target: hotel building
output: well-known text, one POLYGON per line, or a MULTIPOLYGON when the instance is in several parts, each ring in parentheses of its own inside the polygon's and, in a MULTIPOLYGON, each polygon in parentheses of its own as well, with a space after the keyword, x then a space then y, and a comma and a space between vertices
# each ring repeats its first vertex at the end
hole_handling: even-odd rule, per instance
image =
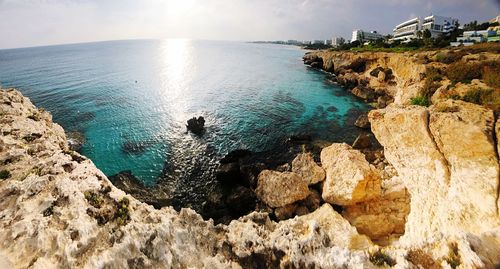
POLYGON ((334 47, 337 47, 343 45, 345 43, 345 39, 341 37, 333 37, 331 41, 331 45, 334 47))
POLYGON ((427 28, 431 33, 431 37, 436 37, 452 32, 455 28, 455 26, 458 22, 458 20, 454 18, 432 15, 431 16, 425 17, 422 23, 422 31, 426 30, 427 28))
POLYGON ((413 39, 419 38, 417 34, 420 31, 424 32, 427 28, 429 30, 433 38, 449 33, 453 31, 458 20, 450 17, 446 17, 434 15, 430 15, 422 19, 418 17, 414 18, 399 24, 393 29, 393 33, 394 37, 390 40, 399 40, 403 42, 407 42, 413 39))
POLYGON ((418 38, 417 33, 417 32, 421 30, 421 20, 419 17, 415 17, 417 18, 414 18, 399 24, 393 30, 393 38, 390 40, 399 40, 403 42, 405 42, 418 38))
POLYGON ((362 43, 369 41, 374 41, 379 39, 383 39, 384 37, 383 35, 379 34, 376 31, 366 32, 362 30, 358 29, 356 30, 354 30, 352 34, 352 38, 351 42, 358 41, 362 43))

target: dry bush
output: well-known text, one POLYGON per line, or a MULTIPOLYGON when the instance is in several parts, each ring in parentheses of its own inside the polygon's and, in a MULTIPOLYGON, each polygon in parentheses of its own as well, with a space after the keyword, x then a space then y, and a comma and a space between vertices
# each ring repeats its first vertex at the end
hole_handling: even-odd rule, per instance
POLYGON ((427 269, 435 269, 440 268, 439 264, 432 258, 432 256, 420 249, 415 249, 417 250, 410 250, 405 258, 413 264, 418 266, 419 265, 427 269))

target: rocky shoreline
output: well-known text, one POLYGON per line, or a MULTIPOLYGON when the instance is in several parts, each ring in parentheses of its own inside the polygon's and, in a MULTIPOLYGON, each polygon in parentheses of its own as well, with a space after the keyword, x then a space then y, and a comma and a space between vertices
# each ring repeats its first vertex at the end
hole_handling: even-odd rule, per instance
MULTIPOLYGON (((339 84, 378 108, 358 120, 357 126, 370 129, 373 133, 361 136, 351 145, 336 143, 297 150, 287 165, 255 167, 257 157, 246 151, 236 151, 221 161, 218 176, 227 190, 223 208, 232 207, 234 220, 220 220, 218 226, 189 209, 176 210, 163 204, 148 205, 125 193, 116 186, 141 193, 141 188, 125 178, 108 178, 88 159, 69 149, 64 129, 53 122, 49 113, 35 108, 28 99, 13 89, 0 91, 1 133, 0 175, 0 264, 8 268, 49 268, 60 267, 83 268, 303 268, 375 268, 379 266, 401 268, 495 268, 500 265, 499 143, 500 123, 493 110, 484 106, 447 97, 451 93, 464 96, 475 85, 488 86, 481 80, 445 87, 449 78, 445 77, 430 97, 430 107, 411 105, 413 98, 420 96, 425 87, 428 68, 441 65, 431 60, 440 52, 424 52, 411 54, 316 51, 305 55, 305 63, 335 74, 339 84), (375 140, 375 148, 369 148, 368 140, 375 140)), ((487 61, 499 55, 486 52, 462 56, 464 61, 487 61)), ((305 137, 295 137, 301 146, 305 137)), ((217 211, 217 204, 206 206, 217 211)), ((222 219, 229 212, 219 212, 222 219)), ((143 192, 143 199, 152 198, 143 192)))

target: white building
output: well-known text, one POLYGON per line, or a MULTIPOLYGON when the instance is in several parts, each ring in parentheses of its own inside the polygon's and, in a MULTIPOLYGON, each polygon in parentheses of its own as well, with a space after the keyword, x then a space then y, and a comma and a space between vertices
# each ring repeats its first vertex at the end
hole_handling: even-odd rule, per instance
POLYGON ((379 39, 383 39, 384 37, 383 35, 379 34, 376 31, 366 32, 362 30, 358 29, 356 30, 354 30, 352 34, 352 41, 350 42, 358 41, 362 43, 366 42, 367 41, 374 41, 379 39))
POLYGON ((422 31, 425 31, 427 28, 431 33, 431 37, 436 37, 452 32, 455 28, 455 26, 458 22, 458 20, 454 18, 434 15, 430 15, 430 16, 424 18, 423 22, 422 23, 422 31))
POLYGON ((345 43, 345 39, 341 37, 333 37, 331 41, 331 45, 334 47, 337 47, 343 45, 345 43))
POLYGON ((324 41, 324 45, 331 45, 332 44, 332 40, 328 39, 324 41))
POLYGON ((324 44, 324 40, 315 40, 311 42, 313 43, 311 44, 324 44))
POLYGON ((421 30, 422 25, 421 24, 421 20, 419 17, 415 17, 417 18, 414 18, 399 24, 393 30, 393 38, 390 40, 399 40, 403 42, 405 42, 418 38, 417 32, 421 30))
POLYGON ((453 46, 458 46, 462 45, 466 46, 475 44, 476 43, 487 42, 490 37, 495 37, 497 33, 496 31, 492 30, 483 30, 479 31, 465 31, 461 37, 457 37, 457 41, 455 42, 451 42, 450 45, 453 46))

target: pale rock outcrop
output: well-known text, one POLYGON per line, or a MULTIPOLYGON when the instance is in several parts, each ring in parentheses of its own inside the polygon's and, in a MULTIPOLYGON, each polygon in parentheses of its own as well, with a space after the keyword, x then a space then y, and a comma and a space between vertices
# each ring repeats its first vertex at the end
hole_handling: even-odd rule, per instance
POLYGON ((365 201, 376 198, 380 196, 380 176, 375 168, 367 162, 363 154, 344 143, 335 143, 321 151, 321 163, 326 172, 326 179, 323 186, 322 196, 325 201, 330 203, 342 205, 351 205, 361 201, 365 201))
POLYGON ((255 191, 258 198, 271 207, 281 207, 306 198, 309 194, 308 186, 305 180, 298 174, 291 172, 280 172, 269 170, 263 170, 258 177, 257 187, 255 191))
MULTIPOLYGON (((498 211, 498 158, 495 149, 496 145, 493 138, 494 126, 493 112, 478 105, 450 100, 430 108, 413 106, 404 108, 392 105, 385 109, 372 111, 369 114, 372 130, 384 148, 387 160, 394 166, 411 196, 410 212, 403 237, 399 241, 403 244, 418 244, 418 242, 437 242, 444 236, 457 236, 464 233, 476 236, 480 242, 486 235, 499 228, 500 222, 498 211)), ((500 245, 479 244, 478 248, 488 248, 477 252, 500 253, 500 245)), ((498 259, 498 255, 480 258, 485 262, 498 259)))
POLYGON ((302 153, 297 155, 295 159, 292 162, 292 172, 296 173, 304 179, 308 185, 312 185, 322 181, 325 179, 325 171, 315 162, 311 153, 302 153))
POLYGON ((476 233, 487 230, 500 225, 496 202, 499 185, 499 174, 498 159, 496 149, 497 145, 494 139, 494 128, 495 120, 493 111, 478 105, 461 101, 447 100, 434 106, 430 111, 429 128, 439 151, 445 159, 450 173, 448 192, 445 199, 450 202, 447 206, 443 215, 447 215, 447 221, 455 224, 457 229, 476 233), (468 213, 463 213, 466 208, 468 213))
POLYGON ((382 193, 380 198, 358 203, 344 207, 344 210, 341 215, 348 220, 360 233, 368 236, 378 244, 383 245, 388 245, 393 240, 404 234, 407 217, 410 211, 410 197, 400 178, 396 177, 382 182, 382 193))
POLYGON ((157 210, 114 187, 104 174, 88 159, 68 149, 67 142, 63 129, 51 121, 48 113, 36 109, 29 100, 14 90, 0 90, 1 170, 10 171, 10 176, 0 180, 0 264, 1 268, 220 268, 257 268, 279 266, 299 267, 304 264, 326 268, 351 267, 372 268, 364 249, 371 245, 369 239, 358 234, 354 228, 327 204, 313 213, 278 223, 271 221, 266 213, 254 213, 232 222, 229 226, 221 225, 215 226, 211 220, 205 221, 194 210, 182 209, 179 213, 170 206, 157 210))

